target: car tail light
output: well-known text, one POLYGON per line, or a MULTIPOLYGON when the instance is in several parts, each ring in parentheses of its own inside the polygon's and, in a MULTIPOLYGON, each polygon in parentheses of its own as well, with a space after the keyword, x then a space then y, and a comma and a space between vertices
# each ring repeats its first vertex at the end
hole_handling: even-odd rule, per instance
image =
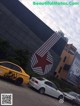
POLYGON ((32 81, 38 84, 38 81, 34 80, 33 78, 32 81))

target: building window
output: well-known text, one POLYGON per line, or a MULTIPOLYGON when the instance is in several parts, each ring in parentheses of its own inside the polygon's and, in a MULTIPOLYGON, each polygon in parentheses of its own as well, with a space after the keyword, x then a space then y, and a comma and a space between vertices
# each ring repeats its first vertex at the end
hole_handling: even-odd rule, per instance
POLYGON ((58 74, 56 77, 57 78, 59 78, 58 74))
POLYGON ((63 68, 64 70, 68 71, 70 69, 70 65, 66 64, 65 64, 63 68))
POLYGON ((65 55, 63 62, 65 62, 67 58, 65 55))
POLYGON ((58 72, 59 74, 61 72, 62 68, 61 66, 58 72))
POLYGON ((54 72, 54 76, 56 76, 57 72, 54 72))

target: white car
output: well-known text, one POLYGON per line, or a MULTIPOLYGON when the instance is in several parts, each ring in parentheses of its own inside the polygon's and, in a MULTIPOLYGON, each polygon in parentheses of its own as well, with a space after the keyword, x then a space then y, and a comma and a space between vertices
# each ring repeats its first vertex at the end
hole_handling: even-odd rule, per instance
POLYGON ((62 92, 58 90, 57 86, 55 84, 48 80, 44 78, 38 78, 32 77, 30 80, 29 85, 37 90, 42 94, 44 94, 44 93, 51 96, 55 97, 59 99, 63 99, 64 101, 64 97, 62 92))
POLYGON ((64 98, 68 100, 71 100, 72 101, 76 99, 76 97, 72 95, 71 96, 71 92, 63 92, 64 98))
POLYGON ((77 104, 77 106, 80 106, 80 94, 79 94, 75 92, 72 91, 68 93, 76 98, 73 100, 74 103, 77 104))
POLYGON ((66 99, 71 101, 76 104, 80 106, 80 94, 79 94, 75 92, 71 91, 69 92, 65 93, 67 92, 63 92, 64 96, 65 99, 66 97, 66 99))

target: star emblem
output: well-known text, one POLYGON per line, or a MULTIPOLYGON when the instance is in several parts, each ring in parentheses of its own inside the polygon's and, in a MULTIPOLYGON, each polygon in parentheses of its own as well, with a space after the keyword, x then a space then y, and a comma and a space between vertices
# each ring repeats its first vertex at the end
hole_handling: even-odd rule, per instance
POLYGON ((43 72, 45 71, 46 64, 47 65, 52 64, 47 58, 47 52, 43 57, 39 56, 41 55, 35 54, 37 58, 38 62, 33 66, 33 68, 37 67, 41 67, 43 72))

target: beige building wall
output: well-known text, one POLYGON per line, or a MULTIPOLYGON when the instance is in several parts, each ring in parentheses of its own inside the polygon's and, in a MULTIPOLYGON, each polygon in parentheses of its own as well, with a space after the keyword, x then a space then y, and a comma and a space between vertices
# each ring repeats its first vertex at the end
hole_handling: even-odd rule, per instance
POLYGON ((63 51, 61 55, 61 60, 57 68, 56 69, 55 73, 55 77, 57 77, 57 78, 66 80, 68 72, 69 72, 69 69, 73 61, 75 56, 76 48, 71 44, 67 44, 63 51))

